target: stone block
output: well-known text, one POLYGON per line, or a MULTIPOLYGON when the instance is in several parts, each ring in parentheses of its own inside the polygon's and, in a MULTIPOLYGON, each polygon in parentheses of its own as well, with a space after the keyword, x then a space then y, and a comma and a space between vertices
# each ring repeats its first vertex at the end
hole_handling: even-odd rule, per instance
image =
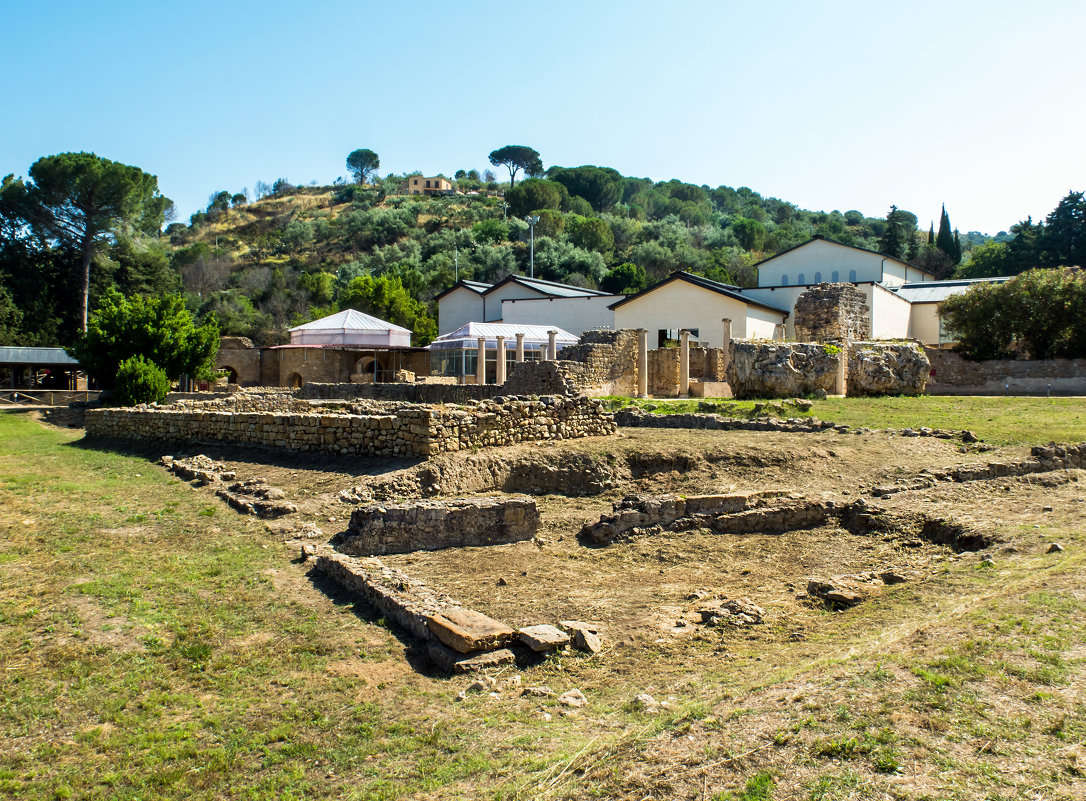
POLYGON ((567 646, 570 642, 569 634, 551 625, 542 624, 525 627, 518 630, 518 635, 521 641, 534 651, 538 652, 547 651, 567 646))
POLYGON ((512 642, 517 633, 507 625, 476 611, 463 608, 452 608, 431 617, 427 621, 428 628, 443 644, 461 653, 471 653, 477 651, 494 649, 512 642))
POLYGON ((431 642, 427 648, 427 654, 432 663, 443 671, 460 674, 483 671, 509 664, 515 663, 515 656, 513 652, 506 648, 474 654, 467 656, 436 642, 431 642))

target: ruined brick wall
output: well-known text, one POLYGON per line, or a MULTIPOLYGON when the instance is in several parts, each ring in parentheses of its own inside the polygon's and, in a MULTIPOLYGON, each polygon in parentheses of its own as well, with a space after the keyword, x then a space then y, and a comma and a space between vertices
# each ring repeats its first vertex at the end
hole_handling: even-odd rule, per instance
POLYGON ((382 456, 429 456, 457 450, 613 434, 616 429, 612 415, 606 412, 601 401, 580 397, 547 397, 535 399, 519 398, 479 402, 464 406, 433 406, 413 404, 389 404, 383 414, 360 414, 326 411, 296 412, 239 412, 187 406, 113 408, 89 410, 84 423, 88 437, 257 446, 293 451, 382 456))
POLYGON ((631 395, 637 393, 637 369, 639 336, 636 330, 622 329, 618 330, 591 330, 583 332, 577 344, 565 348, 558 354, 561 361, 575 362, 583 366, 578 377, 580 393, 591 395, 631 395))
MULTIPOLYGON (((653 396, 664 397, 677 397, 679 392, 681 348, 662 348, 648 351, 648 393, 653 396)), ((689 376, 691 381, 696 382, 701 381, 716 382, 727 380, 723 367, 724 363, 722 349, 716 348, 689 347, 689 376)))
POLYGON ((802 342, 823 342, 831 340, 865 340, 871 337, 871 321, 870 312, 863 292, 851 283, 820 283, 803 293, 797 298, 794 310, 795 338, 802 342))
POLYGON ((919 344, 911 343, 855 342, 847 345, 847 394, 851 396, 900 394, 915 395, 922 393, 927 385, 930 369, 930 362, 919 344))
POLYGON ((926 388, 929 394, 968 395, 1021 394, 1086 395, 1086 359, 1012 360, 968 361, 952 350, 925 348, 933 373, 926 388))
POLYGON ((813 343, 751 342, 732 341, 732 360, 728 368, 728 380, 736 398, 761 397, 795 397, 804 396, 820 391, 834 393, 841 356, 838 348, 813 343))

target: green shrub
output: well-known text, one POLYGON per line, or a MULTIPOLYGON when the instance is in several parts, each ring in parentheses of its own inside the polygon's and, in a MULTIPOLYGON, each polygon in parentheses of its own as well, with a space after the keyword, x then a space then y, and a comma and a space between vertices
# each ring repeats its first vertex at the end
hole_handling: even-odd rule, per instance
POLYGON ((116 377, 114 391, 117 403, 124 406, 131 406, 143 403, 160 402, 164 400, 170 389, 170 382, 164 370, 141 356, 133 356, 121 362, 116 377))

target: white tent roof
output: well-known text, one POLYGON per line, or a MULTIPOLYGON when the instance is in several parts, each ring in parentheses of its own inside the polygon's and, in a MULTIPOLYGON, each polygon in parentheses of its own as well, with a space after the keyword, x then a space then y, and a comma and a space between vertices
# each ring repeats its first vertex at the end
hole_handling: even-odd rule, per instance
POLYGON ((508 347, 514 346, 517 333, 524 334, 525 344, 531 347, 549 343, 549 331, 557 331, 556 342, 559 347, 575 344, 579 340, 576 336, 556 326, 526 324, 469 322, 452 332, 444 334, 433 341, 429 347, 433 349, 454 349, 466 347, 475 348, 479 337, 486 338, 488 348, 496 348, 496 337, 503 336, 508 347))
POLYGON ((323 331, 332 330, 352 331, 357 330, 384 331, 395 331, 410 334, 410 330, 353 309, 348 309, 290 329, 290 332, 319 330, 323 331))
POLYGON ((352 309, 346 310, 290 329, 291 345, 313 347, 322 346, 409 347, 412 332, 408 329, 352 309))

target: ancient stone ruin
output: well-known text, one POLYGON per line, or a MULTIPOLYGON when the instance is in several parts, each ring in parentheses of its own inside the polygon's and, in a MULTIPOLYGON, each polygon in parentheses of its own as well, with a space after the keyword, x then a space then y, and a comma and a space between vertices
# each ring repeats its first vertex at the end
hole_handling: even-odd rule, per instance
POLYGON ((802 342, 823 342, 835 340, 851 341, 866 340, 871 337, 871 316, 864 293, 851 283, 820 283, 805 291, 797 298, 794 309, 794 325, 796 339, 802 342))

